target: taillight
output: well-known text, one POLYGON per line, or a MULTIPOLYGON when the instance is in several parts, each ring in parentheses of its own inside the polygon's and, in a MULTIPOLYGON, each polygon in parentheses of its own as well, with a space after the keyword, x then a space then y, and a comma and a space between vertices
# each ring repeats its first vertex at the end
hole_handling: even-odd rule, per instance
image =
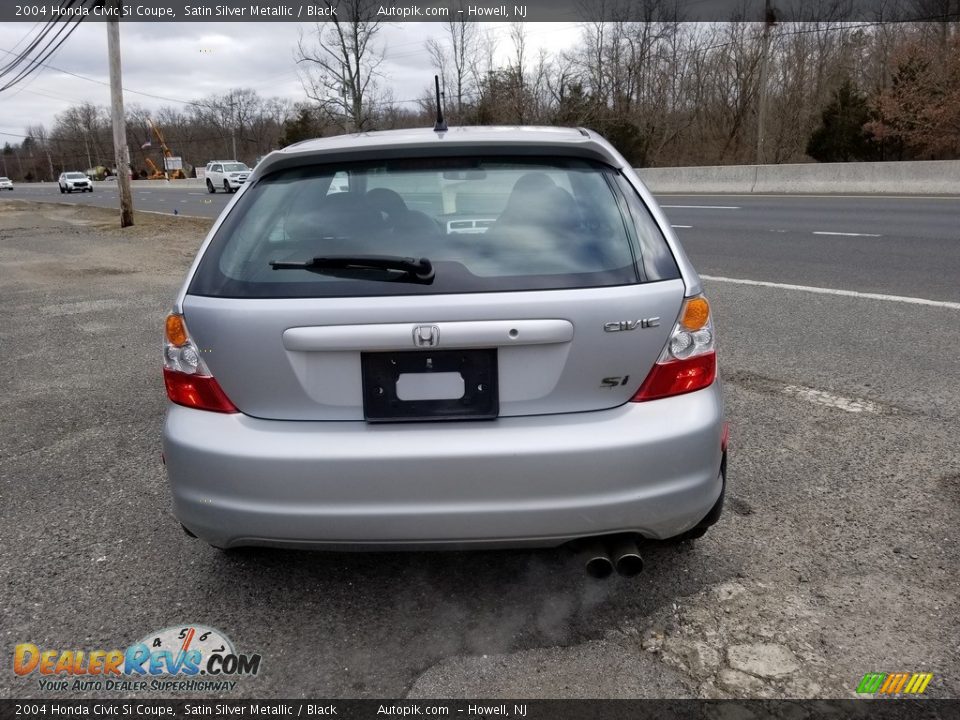
POLYGON ((200 356, 200 352, 191 338, 181 314, 169 314, 165 321, 164 365, 163 374, 168 397, 173 403, 196 409, 225 413, 234 413, 239 412, 223 391, 200 356))
POLYGON ((716 364, 715 341, 709 305, 704 296, 696 296, 685 300, 679 317, 658 360, 639 389, 631 399, 632 402, 640 402, 678 395, 702 389, 712 384, 716 377, 716 364))

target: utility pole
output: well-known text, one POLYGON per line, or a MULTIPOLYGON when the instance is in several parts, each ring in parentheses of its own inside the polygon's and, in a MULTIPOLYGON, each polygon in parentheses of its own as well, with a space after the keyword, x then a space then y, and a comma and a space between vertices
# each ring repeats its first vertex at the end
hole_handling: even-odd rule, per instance
POLYGON ((767 100, 768 70, 768 61, 771 29, 776 24, 775 13, 771 5, 771 0, 765 0, 764 23, 760 77, 760 84, 758 96, 758 111, 756 157, 756 165, 763 164, 764 160, 765 121, 767 100))
MULTIPOLYGON (((121 228, 134 225, 132 197, 130 179, 130 166, 129 149, 127 145, 123 99, 119 34, 119 21, 115 19, 107 20, 107 30, 113 135, 120 203, 121 228)), ((112 0, 111 4, 118 16, 121 11, 121 0, 112 0)))

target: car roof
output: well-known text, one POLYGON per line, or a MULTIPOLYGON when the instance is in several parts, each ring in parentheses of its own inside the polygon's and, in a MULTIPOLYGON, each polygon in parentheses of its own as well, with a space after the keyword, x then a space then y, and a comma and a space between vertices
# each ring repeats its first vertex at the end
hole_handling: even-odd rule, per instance
POLYGON ((296 143, 266 156, 254 171, 257 177, 276 170, 314 162, 321 158, 326 162, 395 157, 409 157, 413 154, 426 155, 452 155, 470 151, 483 153, 492 151, 507 154, 554 154, 595 159, 620 168, 627 163, 602 137, 591 131, 581 128, 534 126, 465 126, 438 132, 430 128, 421 128, 366 132, 307 140, 296 143))
POLYGON ((436 142, 463 141, 477 143, 494 140, 500 142, 512 140, 533 141, 547 141, 553 143, 581 141, 589 137, 589 131, 572 128, 548 126, 461 126, 438 132, 429 128, 418 128, 365 132, 306 140, 288 146, 285 150, 319 150, 343 147, 397 147, 432 140, 436 142))

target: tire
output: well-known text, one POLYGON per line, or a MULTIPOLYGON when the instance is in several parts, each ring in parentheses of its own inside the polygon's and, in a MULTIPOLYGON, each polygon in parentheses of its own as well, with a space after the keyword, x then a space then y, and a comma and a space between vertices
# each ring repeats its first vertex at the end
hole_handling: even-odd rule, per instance
POLYGON ((209 179, 206 180, 206 184, 208 191, 208 192, 212 194, 216 192, 216 189, 212 183, 209 179))
POLYGON ((92 187, 88 189, 88 192, 92 193, 93 192, 93 188, 92 187))
POLYGON ((60 193, 63 194, 65 193, 65 189, 61 186, 58 186, 59 188, 60 193))
POLYGON ((232 192, 228 182, 229 181, 225 180, 223 181, 224 191, 228 194, 232 192))

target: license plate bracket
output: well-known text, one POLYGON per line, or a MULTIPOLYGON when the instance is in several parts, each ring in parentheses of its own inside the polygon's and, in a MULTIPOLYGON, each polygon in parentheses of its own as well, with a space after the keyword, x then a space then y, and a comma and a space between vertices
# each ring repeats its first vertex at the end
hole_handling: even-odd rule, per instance
POLYGON ((492 348, 463 350, 373 352, 361 353, 364 417, 368 422, 403 422, 449 420, 476 420, 497 418, 499 411, 499 399, 497 349, 492 348), (463 377, 464 395, 455 399, 431 399, 401 400, 397 393, 397 382, 400 375, 415 373, 447 373, 458 372, 463 377))

